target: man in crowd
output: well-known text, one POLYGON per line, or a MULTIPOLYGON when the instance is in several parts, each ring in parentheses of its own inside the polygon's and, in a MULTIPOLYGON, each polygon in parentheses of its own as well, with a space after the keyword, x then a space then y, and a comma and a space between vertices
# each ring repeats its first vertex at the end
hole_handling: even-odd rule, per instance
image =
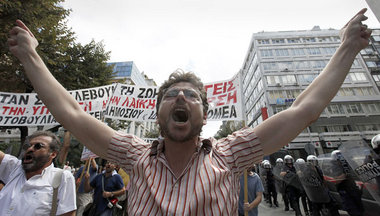
POLYGON ((255 168, 251 168, 253 169, 251 171, 247 173, 247 185, 248 197, 248 201, 246 204, 244 201, 244 175, 241 176, 240 181, 239 207, 239 215, 244 215, 245 211, 247 211, 249 216, 258 216, 258 206, 261 202, 264 189, 262 182, 260 178, 255 172, 255 168))
POLYGON ((320 114, 336 94, 345 79, 354 60, 359 51, 367 46, 371 31, 361 22, 368 18, 363 15, 367 9, 363 9, 348 22, 341 30, 341 44, 327 66, 306 90, 299 95, 290 108, 271 117, 254 128, 245 128, 222 140, 200 138, 201 128, 206 124, 208 105, 206 94, 203 84, 193 73, 174 72, 160 88, 157 100, 157 120, 163 138, 150 144, 133 135, 119 133, 86 113, 73 98, 51 74, 36 51, 38 43, 33 34, 20 20, 16 21, 17 25, 10 32, 8 43, 10 51, 21 61, 27 75, 39 97, 58 121, 93 152, 103 158, 119 164, 131 177, 131 187, 128 199, 129 205, 128 212, 132 215, 145 215, 168 214, 201 215, 217 214, 232 215, 238 211, 238 201, 239 179, 244 170, 259 162, 264 155, 269 155, 291 141, 306 127, 318 118, 320 114))
MULTIPOLYGON (((52 133, 48 131, 38 131, 27 137, 23 147, 24 153, 21 161, 12 155, 5 154, 0 150, 0 178, 5 184, 4 188, 0 191, 0 215, 4 216, 7 215, 49 215, 52 210, 53 187, 52 186, 55 175, 61 170, 54 167, 52 162, 59 152, 60 143, 58 138, 52 133)), ((61 177, 61 182, 58 189, 56 215, 75 215, 76 206, 75 197, 75 185, 74 178, 70 172, 64 171, 61 177)))
POLYGON ((113 208, 116 208, 115 204, 111 204, 111 199, 122 195, 125 191, 123 182, 121 176, 115 172, 114 173, 115 168, 115 164, 108 162, 105 167, 105 172, 98 175, 93 179, 89 182, 90 176, 87 172, 85 175, 85 181, 84 188, 87 193, 94 190, 94 198, 93 205, 95 205, 95 215, 106 216, 111 216, 113 208))
POLYGON ((83 166, 79 168, 75 175, 77 191, 77 216, 82 216, 84 211, 88 208, 93 201, 93 191, 87 192, 85 192, 84 187, 85 179, 83 178, 84 174, 88 172, 90 181, 94 179, 96 176, 98 167, 94 158, 90 158, 87 166, 83 166))

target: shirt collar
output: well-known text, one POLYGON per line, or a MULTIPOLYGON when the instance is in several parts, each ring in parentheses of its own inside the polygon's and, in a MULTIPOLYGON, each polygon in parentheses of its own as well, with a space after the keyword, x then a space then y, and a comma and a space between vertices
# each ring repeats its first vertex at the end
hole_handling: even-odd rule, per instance
MULTIPOLYGON (((163 153, 165 149, 164 140, 165 139, 157 139, 152 142, 150 156, 157 156, 161 153, 163 153)), ((212 141, 209 139, 205 139, 199 138, 199 140, 197 144, 197 152, 202 149, 204 149, 206 154, 210 153, 212 148, 212 141)))

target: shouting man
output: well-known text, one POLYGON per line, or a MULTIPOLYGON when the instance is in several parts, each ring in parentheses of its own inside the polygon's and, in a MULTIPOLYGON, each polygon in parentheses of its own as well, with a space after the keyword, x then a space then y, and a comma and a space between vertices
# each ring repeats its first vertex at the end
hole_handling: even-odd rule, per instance
MULTIPOLYGON (((0 215, 48 215, 52 212, 53 202, 53 183, 55 175, 60 169, 54 167, 52 162, 59 152, 60 144, 59 140, 52 132, 46 131, 37 131, 28 137, 23 147, 24 153, 21 161, 10 155, 5 154, 0 150, 0 178, 5 184, 4 188, 0 191, 0 215)), ((73 175, 67 171, 63 171, 61 178, 61 182, 58 188, 56 215, 75 215, 76 206, 75 197, 75 184, 73 175)))
POLYGON ((358 52, 367 46, 371 31, 361 22, 368 18, 363 15, 367 9, 363 9, 348 22, 341 30, 341 44, 327 66, 306 90, 300 94, 290 108, 271 117, 254 128, 245 128, 222 140, 208 139, 201 139, 200 134, 202 128, 206 123, 208 105, 204 88, 199 78, 190 73, 174 72, 160 88, 157 101, 157 119, 163 138, 150 144, 133 135, 119 133, 84 112, 74 99, 51 74, 36 51, 38 43, 33 34, 21 21, 17 20, 17 26, 12 29, 8 41, 9 49, 22 63, 28 76, 40 98, 58 121, 93 152, 103 158, 119 164, 131 177, 131 186, 128 199, 129 206, 128 213, 132 215, 159 215, 163 214, 198 215, 235 215, 238 211, 239 179, 244 170, 259 162, 264 155, 269 155, 291 141, 306 127, 318 118, 320 114, 336 94, 343 82, 358 52))

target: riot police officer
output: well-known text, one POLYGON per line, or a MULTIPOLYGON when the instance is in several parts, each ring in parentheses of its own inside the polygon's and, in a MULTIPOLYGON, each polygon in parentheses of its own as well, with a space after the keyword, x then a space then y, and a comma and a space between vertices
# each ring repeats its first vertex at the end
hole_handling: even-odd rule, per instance
POLYGON ((324 213, 324 212, 328 211, 328 214, 321 214, 324 215, 339 216, 338 206, 337 204, 331 195, 328 189, 325 185, 322 171, 318 164, 318 158, 314 155, 310 155, 307 157, 307 161, 317 174, 317 178, 319 179, 314 182, 320 182, 320 187, 315 187, 318 189, 314 190, 310 190, 308 191, 314 195, 310 198, 312 202, 312 215, 315 216, 321 216, 320 212, 324 213), (311 198, 314 198, 314 203, 313 201, 311 198))
MULTIPOLYGON (((306 216, 310 216, 312 211, 312 205, 310 200, 307 196, 306 192, 305 192, 304 188, 301 188, 300 193, 301 200, 304 211, 306 216)), ((295 164, 303 166, 305 166, 306 163, 304 159, 300 158, 296 160, 295 164)), ((302 176, 302 174, 300 176, 297 169, 297 173, 298 177, 302 176)), ((303 173, 303 174, 307 174, 308 173, 303 173)))
POLYGON ((277 192, 275 186, 275 179, 272 171, 272 167, 269 161, 265 163, 264 164, 264 168, 266 171, 266 176, 265 180, 266 182, 268 195, 268 199, 270 207, 274 206, 273 205, 273 204, 277 207, 279 206, 277 200, 277 192))
POLYGON ((298 179, 295 168, 293 165, 294 161, 293 157, 289 155, 285 155, 284 160, 285 164, 280 175, 284 177, 283 178, 286 184, 286 193, 289 198, 290 203, 291 207, 295 210, 295 214, 296 216, 300 216, 302 215, 300 210, 299 203, 300 193, 300 189, 296 187, 301 185, 298 179))
POLYGON ((283 178, 280 174, 283 168, 284 164, 284 162, 282 158, 277 158, 276 160, 276 164, 273 170, 273 171, 275 178, 275 182, 277 193, 280 193, 284 202, 285 207, 284 211, 289 211, 289 199, 285 191, 286 187, 286 183, 283 180, 283 178))
POLYGON ((347 162, 344 158, 340 151, 341 150, 334 150, 331 154, 331 158, 336 165, 342 167, 336 177, 337 181, 336 188, 342 200, 342 204, 345 211, 347 211, 349 215, 354 216, 363 216, 364 209, 361 198, 362 192, 357 186, 354 180, 349 166, 347 162))

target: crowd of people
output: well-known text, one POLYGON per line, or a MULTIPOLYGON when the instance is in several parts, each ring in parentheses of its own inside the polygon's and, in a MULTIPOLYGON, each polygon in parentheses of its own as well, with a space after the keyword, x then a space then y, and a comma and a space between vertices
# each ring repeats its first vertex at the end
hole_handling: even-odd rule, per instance
MULTIPOLYGON (((253 128, 247 127, 235 132, 226 138, 218 140, 213 138, 205 139, 200 136, 203 126, 207 121, 208 103, 204 85, 194 73, 177 70, 160 87, 156 104, 157 120, 162 138, 152 143, 148 143, 136 136, 115 131, 110 127, 86 113, 64 87, 53 77, 36 50, 38 42, 34 35, 22 21, 17 20, 15 27, 11 29, 8 44, 10 51, 22 64, 28 77, 39 97, 59 123, 95 154, 109 162, 105 172, 92 177, 89 173, 84 173, 83 193, 93 193, 93 205, 97 215, 108 215, 112 214, 108 207, 117 203, 113 198, 123 193, 124 187, 120 176, 112 174, 116 163, 130 175, 131 184, 128 193, 128 215, 236 215, 239 207, 240 178, 244 170, 251 169, 253 164, 260 163, 264 155, 270 155, 290 142, 309 125, 316 120, 338 91, 359 51, 368 46, 371 30, 363 23, 367 18, 364 14, 367 9, 362 9, 341 29, 341 44, 326 67, 318 76, 297 98, 289 108, 272 116, 253 128)), ((0 178, 6 184, 0 192, 0 215, 75 215, 77 208, 75 178, 69 171, 56 168, 51 164, 60 149, 55 136, 39 133, 31 135, 26 143, 22 160, 0 152, 0 178)), ((278 205, 273 179, 276 173, 270 173, 270 166, 265 176, 270 181, 266 197, 270 196, 272 205, 278 205)), ((298 212, 296 203, 299 192, 286 186, 286 194, 295 193, 289 197, 291 206, 298 212)), ((260 199, 260 188, 258 188, 253 203, 243 203, 244 210, 256 207, 260 199)), ((286 164, 280 174, 285 173, 282 179, 288 179, 287 174, 295 171, 286 164)), ((250 176, 257 182, 257 177, 250 172, 250 176)))
MULTIPOLYGON (((260 203, 263 195, 265 203, 270 207, 279 207, 277 195, 280 194, 284 205, 284 211, 294 210, 296 216, 322 216, 326 215, 333 216, 340 216, 339 210, 345 211, 351 216, 376 215, 373 209, 365 210, 362 199, 363 188, 355 181, 361 181, 347 162, 340 150, 334 150, 325 157, 319 158, 314 155, 308 155, 306 159, 301 158, 295 159, 290 155, 286 155, 282 158, 277 158, 273 164, 268 160, 263 160, 257 167, 251 170, 248 179, 248 187, 249 203, 244 207, 243 186, 244 182, 241 178, 241 184, 239 214, 244 216, 244 210, 249 210, 249 215, 257 216, 258 212, 257 208, 260 203)), ((367 156, 361 160, 363 164, 370 163, 374 161, 379 162, 380 156, 380 133, 371 139, 372 150, 368 149, 364 149, 367 155, 373 150, 370 161, 367 156)), ((377 189, 376 193, 380 194, 379 184, 380 177, 378 174, 375 182, 372 187, 377 189)))

